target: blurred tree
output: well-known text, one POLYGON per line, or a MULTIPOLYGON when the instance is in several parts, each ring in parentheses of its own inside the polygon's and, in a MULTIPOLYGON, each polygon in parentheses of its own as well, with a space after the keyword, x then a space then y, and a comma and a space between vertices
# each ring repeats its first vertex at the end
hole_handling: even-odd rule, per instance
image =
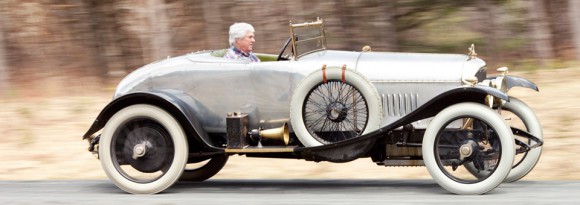
POLYGON ((395 25, 395 32, 397 36, 398 51, 409 52, 464 52, 466 46, 464 42, 456 41, 451 49, 451 45, 446 43, 460 35, 471 32, 469 29, 472 25, 466 23, 462 29, 458 19, 465 18, 470 19, 475 13, 469 13, 466 15, 465 10, 468 8, 477 7, 478 0, 455 1, 453 0, 397 0, 395 6, 395 13, 393 21, 395 25), (456 44, 461 42, 461 45, 456 44))
POLYGON ((3 25, 2 27, 3 22, 1 19, 2 13, 0 13, 0 97, 3 97, 7 90, 9 90, 10 86, 10 79, 7 65, 5 56, 6 56, 5 48, 4 44, 4 40, 3 25))
POLYGON ((95 51, 101 53, 95 61, 103 64, 97 66, 100 71, 102 77, 106 78, 112 76, 122 76, 147 62, 158 60, 155 56, 153 47, 158 41, 154 41, 151 37, 151 32, 156 31, 150 27, 152 21, 148 18, 152 11, 149 10, 148 1, 122 0, 91 0, 90 14, 93 24, 94 34, 92 39, 95 51))
POLYGON ((554 58, 554 53, 552 41, 552 37, 549 25, 548 17, 546 13, 546 2, 542 0, 531 0, 527 2, 530 15, 531 31, 532 41, 530 42, 533 46, 534 51, 535 55, 539 60, 542 66, 545 67, 549 66, 548 61, 554 58))
MULTIPOLYGON (((223 33, 228 31, 230 25, 223 25, 225 21, 221 19, 225 16, 221 12, 226 9, 220 8, 221 4, 209 1, 203 1, 201 11, 203 15, 203 19, 206 24, 204 26, 205 30, 204 34, 206 38, 205 40, 207 48, 212 49, 216 49, 226 47, 228 47, 222 42, 211 39, 215 39, 216 35, 224 37, 218 33, 223 33)), ((221 39, 222 41, 226 41, 226 39, 221 39)), ((256 31, 259 33, 261 31, 256 31)))
POLYGON ((170 42, 170 36, 169 21, 167 17, 166 10, 167 5, 164 0, 148 0, 144 9, 148 14, 148 18, 151 31, 151 49, 152 51, 150 59, 161 59, 171 54, 172 52, 172 46, 170 42))
POLYGON ((373 32, 374 36, 373 37, 373 42, 384 42, 385 44, 386 50, 397 51, 398 49, 398 35, 396 31, 396 21, 395 17, 396 11, 396 1, 387 1, 385 2, 379 1, 378 6, 375 8, 379 10, 375 13, 382 13, 382 15, 377 15, 378 17, 374 23, 375 27, 379 28, 378 32, 373 32))
POLYGON ((343 29, 338 34, 344 42, 340 49, 360 50, 363 46, 372 42, 372 46, 374 50, 387 51, 397 51, 397 34, 395 28, 396 1, 359 1, 343 0, 338 2, 339 6, 335 7, 340 18, 340 24, 343 29))
POLYGON ((256 28, 256 52, 277 53, 289 34, 288 20, 295 22, 313 21, 318 17, 324 18, 327 32, 329 49, 360 50, 363 45, 371 45, 375 51, 434 52, 464 52, 469 43, 476 43, 491 68, 498 62, 538 59, 545 65, 554 58, 563 60, 580 59, 580 8, 577 0, 396 0, 389 1, 373 0, 327 0, 314 2, 302 0, 294 1, 275 0, 269 1, 255 0, 101 0, 2 0, 0 4, 1 23, 0 28, 0 51, 0 81, 18 80, 22 76, 26 82, 32 82, 38 77, 76 74, 108 78, 113 74, 121 76, 149 62, 193 51, 227 48, 228 28, 233 22, 249 22, 256 28))
POLYGON ((398 0, 396 5, 397 9, 397 13, 394 17, 397 22, 397 32, 401 32, 422 26, 423 25, 440 19, 458 11, 463 7, 474 4, 477 1, 471 0, 466 0, 462 1, 450 0, 398 0))
POLYGON ((576 0, 568 0, 569 5, 569 9, 570 8, 568 12, 572 30, 573 46, 574 44, 576 60, 580 62, 580 1, 576 0))
POLYGON ((486 61, 488 68, 494 69, 498 67, 497 64, 503 61, 500 54, 499 49, 498 41, 499 33, 497 23, 496 24, 498 13, 498 4, 488 0, 478 0, 476 6, 479 11, 478 20, 482 23, 483 31, 480 31, 482 34, 487 46, 484 47, 484 52, 491 57, 487 58, 486 61))
POLYGON ((571 60, 575 58, 574 53, 574 48, 572 32, 571 25, 571 19, 569 18, 568 11, 570 8, 567 0, 551 0, 546 2, 546 7, 547 21, 549 21, 549 28, 551 32, 551 40, 554 54, 554 58, 561 60, 571 60))
POLYGON ((89 18, 90 29, 93 36, 89 37, 88 38, 89 47, 90 52, 93 57, 93 61, 94 67, 98 76, 102 79, 106 78, 107 73, 109 65, 105 55, 105 36, 101 31, 103 26, 106 25, 104 21, 105 19, 102 14, 101 8, 102 8, 105 1, 97 0, 89 0, 87 4, 87 11, 89 18))

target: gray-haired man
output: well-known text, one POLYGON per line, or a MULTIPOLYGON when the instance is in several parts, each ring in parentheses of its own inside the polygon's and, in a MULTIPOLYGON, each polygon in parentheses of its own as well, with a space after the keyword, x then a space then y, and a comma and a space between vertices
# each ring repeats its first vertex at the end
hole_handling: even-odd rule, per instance
POLYGON ((229 35, 229 40, 230 46, 223 58, 242 60, 252 62, 260 62, 259 58, 258 58, 252 53, 253 45, 255 41, 254 34, 255 30, 254 30, 253 26, 247 23, 235 23, 230 26, 229 35))

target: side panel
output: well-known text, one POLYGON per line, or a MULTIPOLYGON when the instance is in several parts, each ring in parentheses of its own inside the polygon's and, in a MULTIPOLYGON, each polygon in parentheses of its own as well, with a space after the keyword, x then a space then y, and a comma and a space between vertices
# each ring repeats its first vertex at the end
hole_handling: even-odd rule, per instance
POLYGON ((292 68, 288 62, 241 63, 215 63, 193 62, 187 65, 181 65, 151 70, 150 77, 145 81, 128 89, 120 88, 124 91, 116 94, 121 96, 127 93, 140 92, 154 92, 160 90, 180 90, 192 98, 194 103, 189 104, 194 111, 194 115, 200 122, 205 131, 209 133, 226 133, 226 117, 228 112, 241 112, 250 114, 250 128, 256 128, 261 125, 264 129, 278 127, 284 122, 289 121, 289 104, 293 89, 300 77, 295 77, 296 69, 292 68))
POLYGON ((443 93, 461 86, 459 82, 373 82, 374 85, 379 93, 382 103, 384 116, 382 117, 381 127, 392 123, 411 113, 443 93))

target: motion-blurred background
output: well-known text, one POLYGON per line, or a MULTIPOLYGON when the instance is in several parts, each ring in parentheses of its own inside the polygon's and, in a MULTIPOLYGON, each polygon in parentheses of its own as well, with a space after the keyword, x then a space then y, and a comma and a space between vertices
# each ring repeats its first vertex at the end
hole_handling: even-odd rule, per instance
MULTIPOLYGON (((579 114, 580 84, 575 81, 580 75, 580 1, 574 0, 348 0, 322 1, 298 0, 291 1, 272 0, 9 0, 1 0, 0 5, 0 164, 0 179, 103 178, 98 161, 86 151, 87 143, 79 140, 98 113, 110 99, 116 83, 129 72, 152 61, 196 51, 227 48, 228 28, 233 22, 248 22, 256 28, 255 53, 277 53, 289 35, 289 21, 298 22, 314 21, 318 16, 324 19, 330 49, 359 51, 364 45, 370 45, 374 51, 407 52, 467 53, 467 48, 473 43, 479 56, 487 61, 490 72, 501 66, 508 66, 513 71, 540 84, 541 93, 514 90, 515 94, 536 109, 544 126, 544 133, 547 140, 543 158, 530 178, 549 179, 580 179, 580 165, 569 160, 578 155, 579 114)), ((314 163, 288 160, 259 161, 265 167, 258 175, 245 175, 238 171, 252 166, 253 159, 239 159, 233 158, 218 177, 323 177, 336 178, 347 176, 351 178, 370 177, 428 177, 422 168, 418 172, 400 171, 374 166, 369 160, 353 165, 318 165, 314 163), (360 174, 361 166, 370 173, 360 174), (358 171, 354 175, 350 169, 358 171)))

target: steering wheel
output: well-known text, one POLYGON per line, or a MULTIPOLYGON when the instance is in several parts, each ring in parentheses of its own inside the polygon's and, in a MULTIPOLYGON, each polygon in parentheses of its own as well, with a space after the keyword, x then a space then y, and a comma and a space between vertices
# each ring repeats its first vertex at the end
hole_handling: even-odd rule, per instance
POLYGON ((279 55, 278 56, 276 61, 287 60, 289 59, 287 58, 282 57, 283 54, 285 50, 288 46, 291 41, 291 37, 290 36, 280 51, 279 55))

